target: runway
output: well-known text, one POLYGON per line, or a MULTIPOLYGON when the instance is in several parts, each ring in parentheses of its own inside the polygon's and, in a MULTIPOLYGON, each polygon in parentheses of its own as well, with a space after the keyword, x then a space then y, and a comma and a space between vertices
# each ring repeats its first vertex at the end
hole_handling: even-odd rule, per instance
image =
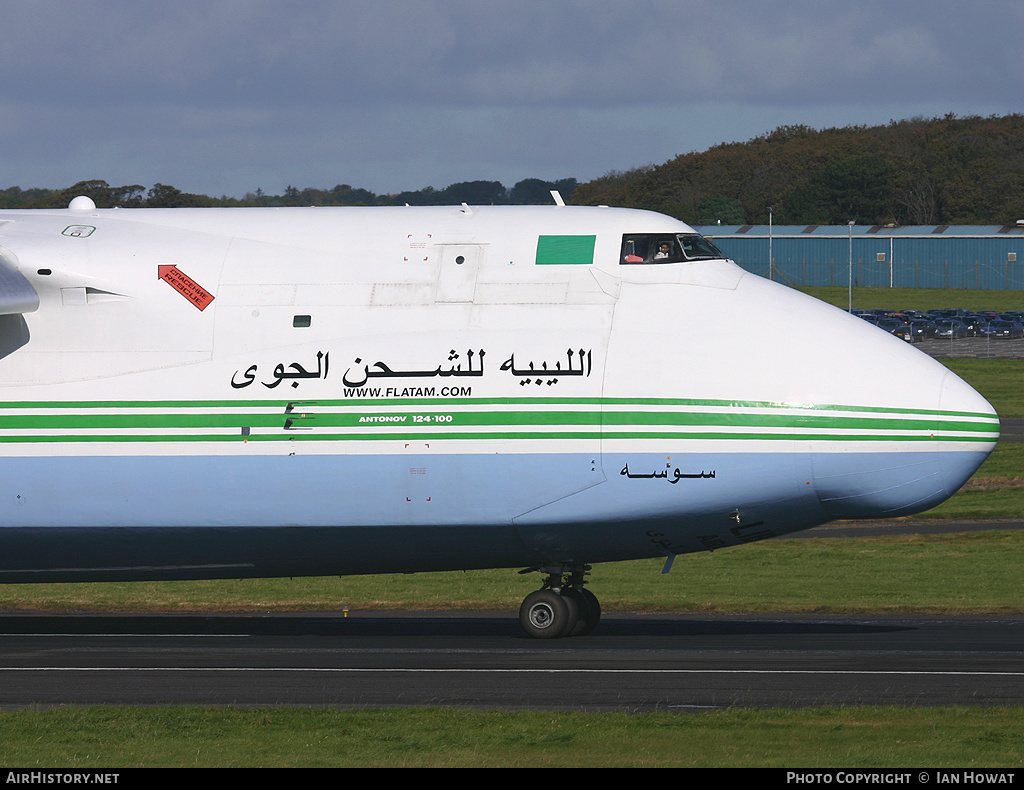
POLYGON ((79 705, 289 705, 347 707, 443 706, 506 709, 689 711, 751 706, 1018 704, 1024 697, 1024 617, 925 617, 694 615, 609 614, 591 636, 545 642, 524 637, 514 613, 354 613, 347 618, 338 613, 251 615, 118 615, 14 614, 0 617, 0 707, 79 705))
POLYGON ((1024 419, 1020 418, 1001 418, 1000 423, 1000 441, 1020 442, 1024 440, 1024 419))

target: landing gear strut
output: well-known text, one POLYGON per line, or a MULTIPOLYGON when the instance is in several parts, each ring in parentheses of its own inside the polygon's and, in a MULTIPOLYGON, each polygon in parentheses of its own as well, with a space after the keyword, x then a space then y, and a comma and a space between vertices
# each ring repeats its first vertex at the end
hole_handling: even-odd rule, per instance
POLYGON ((588 634, 596 627, 600 619, 601 608, 597 597, 584 587, 584 577, 590 569, 588 565, 530 568, 525 572, 539 570, 548 574, 541 589, 532 593, 525 598, 520 609, 520 622, 528 634, 536 638, 555 638, 588 634))

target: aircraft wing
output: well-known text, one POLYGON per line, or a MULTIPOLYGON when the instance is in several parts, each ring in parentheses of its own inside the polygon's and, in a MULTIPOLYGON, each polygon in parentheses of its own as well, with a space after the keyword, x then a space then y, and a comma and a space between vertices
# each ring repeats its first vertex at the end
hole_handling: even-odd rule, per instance
POLYGON ((39 306, 39 296, 35 289, 20 271, 6 258, 0 255, 0 315, 21 314, 37 310, 39 306))

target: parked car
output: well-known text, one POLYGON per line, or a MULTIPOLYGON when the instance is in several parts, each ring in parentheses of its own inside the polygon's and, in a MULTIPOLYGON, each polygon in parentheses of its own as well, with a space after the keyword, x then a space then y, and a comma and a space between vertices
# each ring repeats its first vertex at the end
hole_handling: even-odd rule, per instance
POLYGON ((971 314, 962 316, 958 319, 968 327, 968 337, 974 337, 978 335, 982 327, 986 325, 992 319, 988 316, 983 314, 971 314))
POLYGON ((911 333, 909 323, 901 319, 888 316, 876 317, 875 325, 882 330, 906 340, 911 340, 911 333))
POLYGON ((1013 339, 1014 338, 1024 338, 1024 325, 1019 322, 1006 321, 997 319, 989 322, 981 331, 981 335, 989 337, 1013 339))
POLYGON ((915 318, 910 321, 910 333, 912 342, 920 342, 926 339, 935 337, 936 327, 934 321, 920 318, 915 318))
POLYGON ((956 319, 950 318, 941 318, 935 321, 935 337, 942 338, 959 339, 967 337, 968 333, 968 328, 964 323, 956 319))

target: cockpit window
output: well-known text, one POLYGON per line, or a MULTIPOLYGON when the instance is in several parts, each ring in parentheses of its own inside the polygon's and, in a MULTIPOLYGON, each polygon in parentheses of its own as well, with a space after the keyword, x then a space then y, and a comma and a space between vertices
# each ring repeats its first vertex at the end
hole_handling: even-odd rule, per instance
POLYGON ((721 259, 726 257, 713 243, 706 238, 698 234, 682 234, 678 237, 683 249, 684 254, 688 260, 707 259, 721 259))
POLYGON ((721 259, 727 257, 709 241, 697 233, 689 234, 624 234, 620 260, 620 264, 657 264, 709 259, 721 259))

